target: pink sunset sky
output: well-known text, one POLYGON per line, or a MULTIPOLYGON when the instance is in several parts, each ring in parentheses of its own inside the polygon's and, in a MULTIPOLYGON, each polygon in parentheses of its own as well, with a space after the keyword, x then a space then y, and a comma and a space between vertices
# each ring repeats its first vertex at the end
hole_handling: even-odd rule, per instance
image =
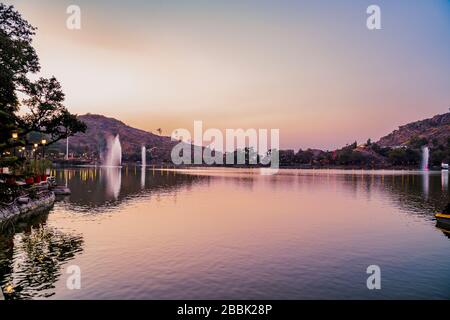
POLYGON ((66 95, 66 105, 74 114, 95 113, 117 118, 132 126, 154 132, 160 127, 167 136, 176 128, 192 128, 194 120, 203 120, 205 128, 279 128, 281 148, 314 148, 333 149, 354 141, 376 140, 402 124, 446 112, 450 106, 450 1, 168 1, 49 1, 5 1, 15 6, 30 23, 38 28, 34 43, 41 60, 42 76, 54 75, 61 81, 66 95), (366 26, 366 8, 374 2, 381 7, 382 29, 370 31, 366 26), (75 3, 81 8, 82 30, 66 29, 66 7, 75 3))

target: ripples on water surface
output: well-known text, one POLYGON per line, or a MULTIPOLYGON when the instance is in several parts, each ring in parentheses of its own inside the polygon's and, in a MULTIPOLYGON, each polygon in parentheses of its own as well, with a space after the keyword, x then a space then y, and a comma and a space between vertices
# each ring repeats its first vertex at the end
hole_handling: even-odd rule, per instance
POLYGON ((448 202, 448 176, 435 173, 377 171, 283 170, 277 176, 260 176, 257 171, 224 169, 173 171, 157 171, 131 168, 103 169, 86 168, 54 171, 60 183, 68 183, 73 195, 57 202, 50 211, 15 223, 4 225, 0 235, 0 283, 7 298, 112 299, 245 299, 416 298, 450 298, 450 240, 447 232, 436 227, 433 214, 448 202), (382 274, 382 290, 369 291, 366 287, 366 268, 373 264, 380 265, 382 274), (68 290, 66 268, 71 265, 79 265, 82 273, 81 290, 68 290))

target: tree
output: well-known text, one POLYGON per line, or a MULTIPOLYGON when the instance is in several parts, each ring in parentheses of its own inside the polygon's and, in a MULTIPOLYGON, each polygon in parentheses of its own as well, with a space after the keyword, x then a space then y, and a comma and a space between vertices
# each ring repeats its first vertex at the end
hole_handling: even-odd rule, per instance
POLYGON ((417 165, 420 163, 421 159, 421 152, 418 152, 420 151, 408 148, 405 151, 405 160, 408 165, 417 165))
POLYGON ((26 76, 40 71, 39 59, 32 45, 32 38, 35 34, 36 29, 32 26, 11 6, 0 3, 0 139, 0 152, 17 146, 30 145, 37 141, 29 141, 30 133, 37 133, 49 139, 48 145, 79 132, 84 132, 86 128, 85 124, 78 120, 76 116, 69 113, 63 104, 64 98, 60 83, 53 77, 49 79, 42 78, 34 82, 30 81, 26 76), (28 113, 19 112, 22 105, 28 108, 28 113), (18 97, 19 92, 25 96, 21 104, 18 97), (11 139, 13 131, 18 134, 18 139, 11 139))
POLYGON ((415 149, 419 149, 425 145, 427 145, 429 140, 424 137, 420 137, 417 135, 415 135, 411 137, 411 138, 408 142, 408 146, 411 148, 415 149))
POLYGON ((279 153, 279 158, 280 164, 285 165, 290 165, 294 164, 296 159, 295 152, 294 150, 280 150, 279 153))
POLYGON ((17 92, 24 88, 28 82, 26 75, 29 73, 36 73, 40 69, 38 58, 34 49, 31 44, 35 29, 23 19, 19 13, 14 10, 12 6, 7 6, 0 2, 0 133, 0 146, 6 145, 11 137, 11 133, 16 127, 16 117, 15 113, 19 110, 19 102, 17 92))
POLYGON ((306 149, 308 150, 304 151, 301 149, 300 149, 295 156, 297 162, 301 164, 311 164, 313 160, 314 156, 314 155, 311 149, 306 149))
POLYGON ((7 6, 0 3, 0 72, 0 105, 3 111, 10 112, 17 111, 19 103, 16 91, 28 83, 27 73, 37 73, 40 69, 39 61, 35 51, 31 44, 36 29, 23 19, 19 13, 11 6, 7 6))
POLYGON ((417 165, 420 161, 420 154, 421 153, 416 150, 405 148, 399 148, 395 149, 392 149, 388 154, 388 158, 392 165, 417 165))
POLYGON ((436 150, 431 153, 430 162, 433 166, 438 166, 443 162, 448 162, 448 153, 442 150, 436 150))
POLYGON ((41 78, 37 81, 28 85, 25 92, 29 98, 23 101, 24 105, 31 111, 23 116, 17 117, 17 121, 21 129, 20 134, 25 145, 32 144, 34 141, 28 141, 28 134, 32 132, 39 132, 45 135, 50 139, 47 144, 50 145, 60 140, 68 137, 78 132, 86 130, 86 125, 77 119, 75 115, 70 114, 63 104, 65 95, 62 91, 60 83, 53 77, 49 79, 41 78))
POLYGON ((432 141, 432 145, 435 147, 439 145, 439 142, 437 138, 433 138, 432 141))
POLYGON ((387 147, 382 147, 380 146, 376 143, 372 143, 370 147, 374 152, 384 157, 388 157, 388 155, 391 150, 391 148, 387 147))
POLYGON ((162 130, 163 129, 159 128, 156 130, 159 134, 160 135, 162 135, 162 130))

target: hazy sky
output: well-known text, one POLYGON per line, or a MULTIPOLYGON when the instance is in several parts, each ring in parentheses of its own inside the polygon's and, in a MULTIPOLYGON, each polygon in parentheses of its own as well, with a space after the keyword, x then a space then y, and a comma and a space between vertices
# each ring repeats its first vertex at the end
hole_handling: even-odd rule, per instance
POLYGON ((232 0, 214 1, 157 1, 17 0, 5 2, 15 5, 27 20, 39 29, 34 42, 41 60, 42 74, 46 76, 54 75, 62 82, 67 98, 67 107, 74 113, 98 113, 117 118, 130 125, 155 132, 160 126, 166 134, 179 127, 191 129, 194 120, 203 120, 205 128, 280 128, 281 147, 297 148, 303 147, 334 148, 356 140, 376 139, 402 124, 446 112, 450 106, 450 0, 294 1, 236 1, 232 0), (382 30, 369 31, 366 26, 366 9, 371 3, 381 6, 382 30), (66 9, 71 3, 81 7, 82 30, 66 29, 66 9))

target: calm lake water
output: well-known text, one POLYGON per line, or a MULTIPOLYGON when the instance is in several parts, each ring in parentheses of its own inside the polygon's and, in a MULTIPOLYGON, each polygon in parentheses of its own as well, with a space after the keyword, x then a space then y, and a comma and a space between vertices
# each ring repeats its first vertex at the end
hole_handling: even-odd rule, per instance
POLYGON ((283 170, 276 176, 260 176, 257 171, 229 169, 174 171, 157 171, 131 167, 120 169, 80 168, 54 171, 58 180, 71 188, 72 196, 59 199, 51 210, 14 224, 3 226, 0 238, 0 283, 7 298, 106 299, 346 299, 368 298, 372 299, 403 298, 450 299, 450 234, 436 227, 434 213, 449 201, 448 175, 437 172, 422 173, 418 172, 305 170, 283 170), (368 265, 378 265, 381 269, 381 290, 368 290, 366 285, 368 265), (67 268, 74 265, 81 268, 81 290, 69 290, 66 284, 68 277, 67 268))

